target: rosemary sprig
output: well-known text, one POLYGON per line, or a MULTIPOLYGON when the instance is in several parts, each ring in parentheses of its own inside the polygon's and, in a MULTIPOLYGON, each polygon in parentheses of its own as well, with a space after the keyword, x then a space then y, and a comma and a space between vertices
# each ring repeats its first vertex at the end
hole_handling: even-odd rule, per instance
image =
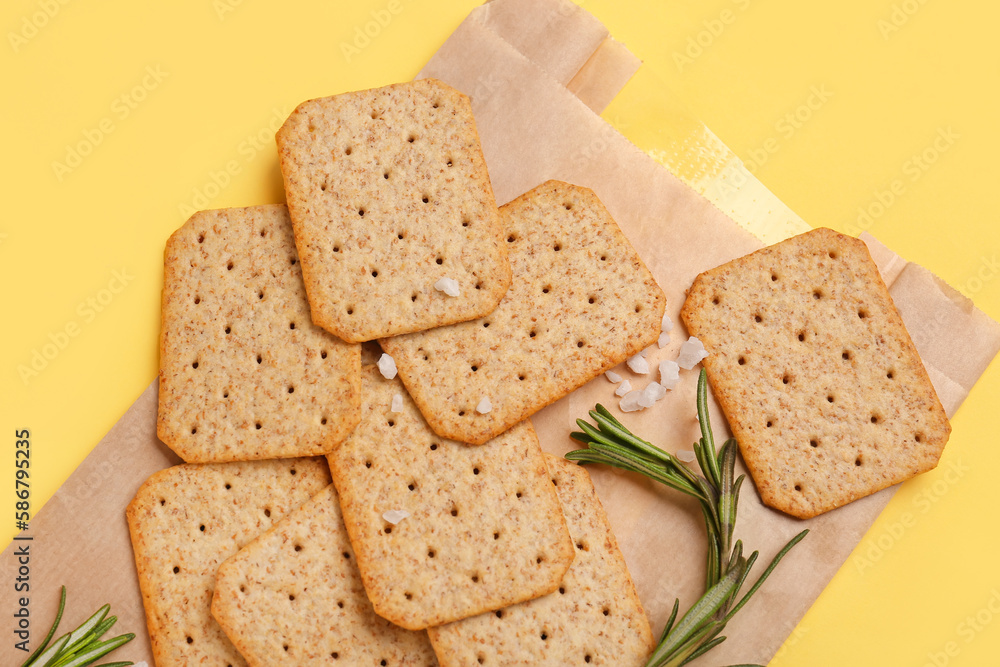
POLYGON ((758 556, 757 550, 744 557, 742 541, 733 539, 740 491, 745 475, 734 478, 738 442, 731 438, 717 451, 709 417, 707 403, 707 377, 703 368, 699 377, 697 391, 697 408, 701 437, 693 447, 701 472, 697 474, 672 455, 633 434, 599 403, 589 414, 596 427, 581 419, 576 421, 582 431, 571 433, 573 438, 586 444, 587 448, 568 453, 565 458, 583 463, 601 463, 641 474, 697 499, 705 522, 708 542, 705 593, 678 621, 679 600, 675 601, 673 609, 654 651, 645 667, 679 667, 699 657, 725 640, 721 634, 729 620, 740 610, 764 582, 788 551, 809 533, 805 529, 789 541, 745 594, 740 597, 740 592, 758 556))
MULTIPOLYGON (((66 598, 66 589, 63 585, 61 592, 60 603, 54 623, 43 641, 21 667, 85 667, 132 640, 136 636, 130 632, 101 642, 101 637, 118 621, 116 616, 106 616, 110 610, 109 604, 103 606, 75 630, 60 637, 50 647, 49 643, 55 633, 64 613, 66 598)), ((116 662, 106 664, 99 667, 125 667, 135 664, 131 662, 116 662)))

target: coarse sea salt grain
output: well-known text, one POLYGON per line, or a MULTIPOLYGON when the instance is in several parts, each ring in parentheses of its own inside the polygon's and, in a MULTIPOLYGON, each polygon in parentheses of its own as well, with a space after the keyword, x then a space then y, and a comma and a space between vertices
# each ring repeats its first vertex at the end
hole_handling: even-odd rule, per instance
POLYGON ((410 512, 403 510, 390 510, 383 513, 382 518, 390 524, 395 525, 404 519, 411 516, 410 512))
POLYGON ((666 396, 666 388, 657 382, 651 382, 643 391, 645 397, 652 400, 654 402, 660 400, 666 396))
POLYGON ((631 385, 630 381, 626 379, 619 386, 616 390, 615 393, 617 396, 622 397, 626 395, 631 389, 631 385))
POLYGON ((660 383, 667 389, 674 389, 679 381, 679 366, 676 361, 666 360, 659 363, 660 383))
POLYGON ((683 462, 688 463, 692 462, 696 460, 696 456, 694 452, 690 450, 678 450, 675 455, 677 459, 683 462))
POLYGON ((660 333, 657 343, 658 348, 662 349, 664 347, 669 344, 671 339, 669 333, 664 331, 660 333))
POLYGON ((605 375, 608 380, 613 383, 619 383, 622 381, 622 377, 618 374, 613 371, 605 371, 605 375))
POLYGON ((453 297, 457 297, 460 295, 458 282, 454 279, 447 277, 443 277, 434 283, 435 290, 443 292, 447 295, 453 297))
POLYGON ((674 325, 672 321, 666 313, 661 320, 661 332, 666 332, 671 331, 674 325))
POLYGON ((641 374, 647 374, 649 371, 649 366, 644 356, 644 352, 640 352, 627 360, 627 365, 634 373, 641 374))
POLYGON ((492 405, 488 397, 483 397, 478 404, 476 408, 476 411, 481 414, 485 414, 489 413, 492 409, 492 405))
POLYGON ((397 374, 397 369, 394 360, 390 355, 383 353, 376 363, 380 372, 385 379, 393 379, 397 374))
POLYGON ((403 408, 403 398, 401 394, 397 393, 393 395, 391 400, 391 404, 390 408, 391 412, 396 413, 401 412, 403 408))
POLYGON ((640 400, 643 393, 641 390, 634 390, 627 393, 620 402, 619 407, 624 412, 633 412, 641 409, 640 400))
POLYGON ((685 369, 690 370, 703 359, 708 356, 708 353, 699 339, 692 336, 681 345, 677 362, 679 366, 685 369))

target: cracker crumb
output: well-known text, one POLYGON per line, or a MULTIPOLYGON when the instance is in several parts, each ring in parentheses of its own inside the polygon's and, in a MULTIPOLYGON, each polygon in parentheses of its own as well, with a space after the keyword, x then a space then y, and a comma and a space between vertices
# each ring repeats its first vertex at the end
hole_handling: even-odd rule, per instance
POLYGON ((390 380, 395 378, 397 373, 396 365, 394 359, 389 355, 383 352, 377 363, 378 368, 383 377, 390 380))

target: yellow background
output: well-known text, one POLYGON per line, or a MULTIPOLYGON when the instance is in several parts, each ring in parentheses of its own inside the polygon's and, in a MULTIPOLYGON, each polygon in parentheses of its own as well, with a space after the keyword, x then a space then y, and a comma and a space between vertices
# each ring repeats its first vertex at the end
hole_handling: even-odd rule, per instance
MULTIPOLYGON (((5 215, 0 216, 0 328, 0 476, 0 487, 0 542, 12 538, 14 429, 31 428, 34 507, 46 500, 156 375, 163 242, 185 220, 184 207, 220 207, 281 201, 272 132, 295 104, 308 98, 411 79, 475 4, 475 0, 399 0, 401 9, 375 39, 348 60, 340 48, 389 1, 275 3, 262 0, 188 0, 166 3, 7 0, 0 11, 4 146, 2 168, 5 215), (24 379, 18 367, 30 367, 37 351, 46 366, 24 379), (67 163, 67 149, 83 142, 86 157, 67 163)), ((992 193, 1000 179, 997 81, 1000 74, 999 5, 968 0, 844 0, 832 4, 793 0, 589 0, 583 4, 646 64, 604 116, 647 151, 668 145, 669 120, 644 111, 642 100, 669 100, 708 125, 770 189, 807 222, 856 233, 863 226, 900 254, 933 270, 1000 320, 1000 227, 992 193)), ((952 438, 940 468, 906 484, 790 638, 772 665, 988 665, 1000 654, 1000 590, 995 483, 1000 455, 992 428, 1000 393, 1000 374, 994 363, 955 418, 952 438)))

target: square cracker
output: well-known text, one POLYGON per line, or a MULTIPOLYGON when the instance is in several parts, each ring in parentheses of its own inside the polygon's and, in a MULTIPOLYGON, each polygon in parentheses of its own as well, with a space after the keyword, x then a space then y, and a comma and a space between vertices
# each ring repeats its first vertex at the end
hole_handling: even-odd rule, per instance
POLYGON ((492 311, 507 289, 511 275, 498 214, 468 97, 435 79, 428 79, 308 101, 298 106, 276 134, 280 163, 314 322, 347 341, 360 342, 476 318, 492 311), (458 282, 459 295, 455 298, 433 288, 445 276, 458 282))
POLYGON ((287 209, 282 205, 199 211, 171 236, 166 245, 160 349, 158 436, 187 462, 249 460, 326 454, 359 420, 360 346, 349 345, 311 323, 287 209))
POLYGON ((381 341, 384 349, 395 359, 401 378, 434 431, 442 436, 479 445, 658 340, 666 298, 651 274, 595 194, 590 189, 551 180, 501 207, 514 277, 509 291, 494 312, 479 320, 381 341), (492 408, 484 414, 476 409, 485 398, 492 408))
POLYGON ((346 532, 335 488, 332 484, 223 563, 218 572, 211 613, 250 665, 325 665, 338 664, 373 667, 389 664, 400 667, 433 667, 438 664, 426 633, 404 630, 377 616, 365 593, 346 532))
POLYGON ((935 467, 950 433, 950 426, 927 373, 864 242, 827 229, 816 229, 698 275, 680 314, 690 333, 702 340, 710 355, 703 362, 714 392, 738 442, 742 454, 765 504, 804 519, 825 512, 935 467))
POLYGON ((583 467, 551 455, 545 455, 548 469, 558 494, 577 551, 575 559, 557 592, 497 611, 430 629, 429 635, 442 667, 473 665, 501 666, 580 665, 641 667, 654 648, 654 638, 631 577, 588 473, 583 467))
POLYGON ((154 659, 157 667, 183 666, 201 664, 240 666, 246 664, 211 615, 210 608, 218 566, 286 514, 302 505, 330 483, 329 471, 322 458, 178 465, 155 473, 140 488, 126 511, 154 659))
POLYGON ((549 593, 556 588, 573 559, 573 546, 531 422, 524 422, 479 448, 440 438, 432 432, 398 380, 385 380, 373 365, 362 369, 363 417, 355 431, 328 456, 348 532, 367 593, 377 613, 397 625, 414 630, 446 623, 549 593), (394 510, 410 514, 393 526, 383 514, 394 510), (392 412, 394 394, 399 396, 399 412, 392 412))

